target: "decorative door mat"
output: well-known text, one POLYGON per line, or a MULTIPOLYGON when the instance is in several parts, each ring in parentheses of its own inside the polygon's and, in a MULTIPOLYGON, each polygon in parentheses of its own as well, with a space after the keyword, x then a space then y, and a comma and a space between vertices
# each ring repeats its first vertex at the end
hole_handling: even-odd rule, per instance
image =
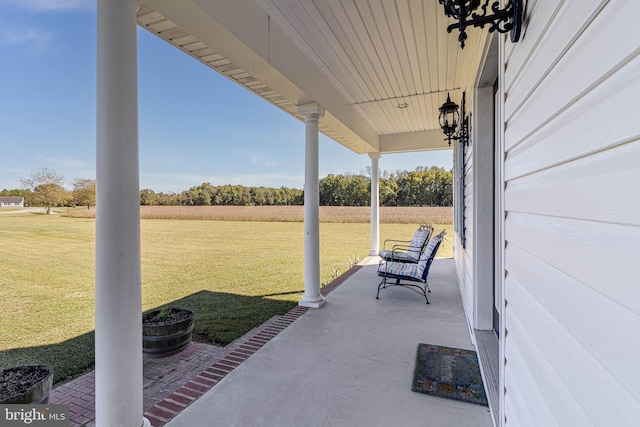
POLYGON ((484 389, 477 356, 475 351, 445 347, 420 343, 418 347, 412 387, 412 391, 465 402, 488 406, 488 402, 484 389))

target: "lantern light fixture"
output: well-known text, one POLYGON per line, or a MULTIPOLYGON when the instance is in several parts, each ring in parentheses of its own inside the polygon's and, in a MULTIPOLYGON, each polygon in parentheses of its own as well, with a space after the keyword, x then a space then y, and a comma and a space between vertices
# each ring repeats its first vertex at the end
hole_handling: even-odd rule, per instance
POLYGON ((439 123, 449 145, 450 147, 452 140, 459 141, 465 145, 468 145, 469 140, 468 129, 468 117, 466 114, 466 92, 463 92, 462 105, 460 113, 459 111, 459 107, 455 102, 451 101, 450 94, 448 93, 446 102, 439 108, 439 123))
POLYGON ((514 43, 518 41, 521 35, 523 7, 522 0, 508 0, 505 9, 500 9, 500 0, 492 0, 490 8, 492 14, 488 14, 489 4, 490 0, 439 0, 439 4, 443 6, 445 15, 458 21, 459 22, 450 25, 446 28, 448 33, 457 28, 460 32, 458 39, 463 50, 467 37, 466 28, 470 26, 484 28, 485 25, 489 25, 489 32, 510 33, 511 41, 514 43), (482 11, 481 13, 476 12, 479 6, 482 11))

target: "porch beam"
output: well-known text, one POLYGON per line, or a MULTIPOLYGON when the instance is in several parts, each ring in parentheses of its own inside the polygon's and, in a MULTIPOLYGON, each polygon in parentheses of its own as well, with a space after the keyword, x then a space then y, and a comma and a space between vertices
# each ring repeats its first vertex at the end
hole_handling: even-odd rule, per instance
POLYGON ((376 256, 379 252, 379 160, 381 157, 381 153, 368 153, 371 160, 371 250, 369 254, 371 256, 376 256))
POLYGON ((379 147, 378 152, 384 154, 393 153, 410 152, 434 150, 450 149, 441 130, 432 130, 413 132, 385 135, 381 135, 379 141, 379 147))
POLYGON ((324 108, 315 103, 298 106, 299 113, 305 117, 305 172, 304 195, 304 295, 298 305, 307 307, 320 308, 326 301, 320 292, 319 209, 319 169, 318 126, 320 118, 324 115, 324 108))
POLYGON ((136 0, 99 0, 97 4, 97 116, 96 161, 97 201, 96 228, 95 379, 96 427, 151 426, 143 416, 143 396, 140 245, 138 141, 136 0))

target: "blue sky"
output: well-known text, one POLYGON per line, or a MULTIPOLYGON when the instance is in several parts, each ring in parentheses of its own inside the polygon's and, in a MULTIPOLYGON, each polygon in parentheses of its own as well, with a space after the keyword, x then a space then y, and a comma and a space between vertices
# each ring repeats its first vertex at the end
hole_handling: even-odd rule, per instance
MULTIPOLYGON (((304 181, 304 124, 143 30, 138 28, 139 89, 140 185, 158 192, 178 192, 203 183, 302 188, 304 181)), ((29 176, 30 171, 46 167, 63 174, 69 186, 74 178, 95 178, 96 29, 95 0, 0 0, 0 189, 20 188, 20 179, 29 176)), ((328 174, 358 173, 371 164, 368 156, 356 154, 321 134, 319 168, 320 178, 328 174)), ((380 170, 413 170, 418 166, 452 167, 452 153, 445 151, 384 155, 380 161, 380 170)))

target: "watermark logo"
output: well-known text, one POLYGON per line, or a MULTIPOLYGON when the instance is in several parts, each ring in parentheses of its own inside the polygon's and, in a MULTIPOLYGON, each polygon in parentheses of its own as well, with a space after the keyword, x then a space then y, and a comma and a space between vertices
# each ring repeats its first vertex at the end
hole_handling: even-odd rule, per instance
POLYGON ((69 409, 68 405, 31 405, 11 404, 9 405, 0 405, 0 427, 34 426, 35 427, 69 427, 69 409))

